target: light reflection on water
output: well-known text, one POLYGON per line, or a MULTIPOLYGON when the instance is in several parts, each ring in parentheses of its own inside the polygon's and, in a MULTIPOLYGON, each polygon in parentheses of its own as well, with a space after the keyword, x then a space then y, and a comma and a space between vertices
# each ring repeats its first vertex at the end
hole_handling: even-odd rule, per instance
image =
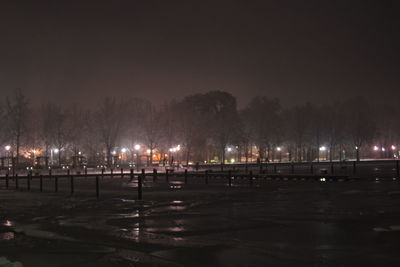
POLYGON ((14 239, 14 232, 7 232, 3 233, 0 233, 0 240, 10 240, 14 239))
POLYGON ((180 189, 183 187, 180 185, 170 185, 170 189, 180 189))
POLYGON ((13 222, 12 222, 8 220, 7 220, 3 223, 3 227, 4 226, 10 227, 13 226, 13 222))
POLYGON ((184 186, 181 185, 185 184, 181 181, 171 181, 170 184, 170 189, 180 189, 184 186))
POLYGON ((185 231, 185 228, 182 226, 175 226, 171 227, 154 227, 146 228, 146 231, 149 232, 153 233, 162 232, 170 232, 177 233, 185 231))

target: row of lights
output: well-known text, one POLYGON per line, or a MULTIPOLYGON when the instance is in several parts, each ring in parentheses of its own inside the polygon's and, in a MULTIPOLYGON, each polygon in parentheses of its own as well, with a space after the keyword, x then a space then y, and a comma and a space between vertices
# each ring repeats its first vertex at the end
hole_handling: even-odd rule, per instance
MULTIPOLYGON (((379 148, 378 146, 374 146, 373 148, 375 152, 376 151, 381 150, 383 152, 387 150, 383 147, 379 148)), ((396 150, 396 146, 392 145, 391 148, 391 150, 396 150)))

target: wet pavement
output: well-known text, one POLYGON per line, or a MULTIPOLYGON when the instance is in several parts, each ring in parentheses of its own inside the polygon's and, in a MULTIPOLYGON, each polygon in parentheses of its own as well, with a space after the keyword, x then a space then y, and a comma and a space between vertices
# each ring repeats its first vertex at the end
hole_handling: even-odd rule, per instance
POLYGON ((243 185, 230 188, 220 184, 210 185, 194 184, 188 185, 178 182, 156 186, 146 184, 143 201, 137 201, 134 185, 128 180, 117 179, 103 182, 101 198, 97 201, 84 185, 90 181, 83 182, 72 198, 66 189, 58 194, 7 190, 0 190, 0 257, 5 257, 11 262, 19 262, 26 266, 353 266, 357 265, 378 266, 395 266, 400 264, 400 184, 396 182, 323 182, 297 181, 269 181, 253 187, 243 185))

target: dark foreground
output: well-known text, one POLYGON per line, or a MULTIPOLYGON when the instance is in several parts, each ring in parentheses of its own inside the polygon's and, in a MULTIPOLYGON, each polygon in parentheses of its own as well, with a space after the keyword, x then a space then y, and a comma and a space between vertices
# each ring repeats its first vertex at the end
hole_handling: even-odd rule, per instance
MULTIPOLYGON (((222 185, 184 185, 179 183, 155 187, 148 185, 144 189, 144 201, 136 201, 135 185, 126 180, 109 180, 102 182, 102 196, 97 201, 92 193, 76 190, 74 197, 68 196, 68 188, 59 193, 19 192, 0 189, 0 257, 5 257, 12 262, 19 262, 26 266, 275 266, 400 266, 400 183, 391 181, 379 182, 321 182, 299 181, 272 181, 256 186, 242 185, 230 188, 222 185)), ((84 188, 89 181, 81 181, 80 188, 84 188)))

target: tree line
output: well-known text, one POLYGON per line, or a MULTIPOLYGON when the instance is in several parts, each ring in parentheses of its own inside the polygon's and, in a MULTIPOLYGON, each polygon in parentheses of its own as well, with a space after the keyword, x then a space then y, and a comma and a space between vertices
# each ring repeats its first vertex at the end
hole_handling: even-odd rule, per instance
POLYGON ((85 164, 91 166, 136 163, 136 159, 145 156, 149 165, 155 164, 177 162, 184 164, 200 162, 249 162, 287 161, 344 160, 349 158, 376 157, 392 158, 398 156, 400 124, 398 120, 400 112, 398 107, 386 105, 375 105, 363 98, 351 98, 335 103, 325 104, 305 103, 290 107, 283 107, 279 99, 256 95, 244 108, 238 109, 236 99, 232 94, 222 91, 214 91, 189 95, 181 99, 168 101, 160 105, 155 105, 151 101, 139 98, 121 99, 110 97, 105 98, 92 109, 78 104, 62 105, 50 102, 39 106, 34 106, 21 90, 17 90, 11 95, 6 97, 0 104, 1 139, 3 158, 12 156, 16 167, 28 163, 37 164, 36 158, 46 158, 45 165, 77 164, 80 158, 85 158, 85 164))

